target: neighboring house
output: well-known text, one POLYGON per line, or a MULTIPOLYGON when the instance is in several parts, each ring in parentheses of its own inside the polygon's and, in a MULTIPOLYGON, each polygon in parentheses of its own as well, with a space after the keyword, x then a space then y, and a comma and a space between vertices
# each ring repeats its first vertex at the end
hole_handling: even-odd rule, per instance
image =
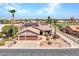
POLYGON ((67 19, 58 19, 58 22, 61 23, 67 22, 67 19))
POLYGON ((38 22, 28 22, 23 25, 26 27, 30 27, 37 26, 38 27, 39 26, 38 22))
POLYGON ((63 30, 63 32, 64 32, 71 35, 78 37, 79 37, 79 25, 68 25, 70 26, 66 26, 63 30))
POLYGON ((77 22, 77 19, 73 18, 75 17, 69 17, 71 18, 66 20, 69 22, 74 22, 72 23, 77 22))
POLYGON ((38 23, 40 23, 40 25, 48 25, 46 22, 42 21, 38 23))
POLYGON ((79 22, 79 19, 76 19, 76 22, 79 22))
POLYGON ((24 22, 23 21, 19 21, 15 20, 13 21, 12 19, 11 24, 24 24, 24 22))

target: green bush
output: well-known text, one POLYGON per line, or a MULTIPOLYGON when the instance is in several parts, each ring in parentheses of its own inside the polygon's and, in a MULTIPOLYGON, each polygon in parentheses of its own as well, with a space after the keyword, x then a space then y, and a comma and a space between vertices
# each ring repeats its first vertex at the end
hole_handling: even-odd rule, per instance
POLYGON ((5 25, 2 29, 3 33, 10 37, 14 36, 14 32, 16 34, 18 31, 19 30, 17 26, 5 25))
POLYGON ((0 38, 4 37, 3 36, 3 33, 1 31, 0 33, 0 38))
POLYGON ((7 39, 3 39, 6 41, 12 41, 12 38, 5 38, 7 39))
POLYGON ((46 40, 47 41, 49 41, 49 37, 47 35, 46 40))
POLYGON ((50 41, 48 41, 47 44, 50 45, 53 43, 50 41))
POLYGON ((45 34, 44 32, 44 36, 48 36, 50 35, 46 32, 45 34))
POLYGON ((60 30, 64 29, 63 28, 63 25, 57 25, 60 30))

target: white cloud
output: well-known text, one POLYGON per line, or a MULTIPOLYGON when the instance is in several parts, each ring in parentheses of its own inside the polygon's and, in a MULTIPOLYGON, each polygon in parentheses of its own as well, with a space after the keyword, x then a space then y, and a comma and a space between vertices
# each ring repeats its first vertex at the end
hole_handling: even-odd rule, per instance
POLYGON ((4 8, 8 10, 10 10, 15 9, 16 11, 16 8, 12 6, 5 6, 4 8))
POLYGON ((26 10, 24 9, 21 10, 22 13, 26 13, 26 10))
POLYGON ((20 8, 20 6, 19 5, 15 3, 11 3, 11 5, 15 7, 20 8))
POLYGON ((41 14, 45 11, 42 10, 39 10, 38 9, 37 14, 41 14))
POLYGON ((47 7, 42 9, 39 9, 37 12, 37 14, 40 14, 45 13, 50 14, 55 13, 57 8, 59 8, 59 3, 49 3, 47 7))
POLYGON ((12 9, 21 9, 19 5, 14 3, 5 3, 7 4, 3 4, 5 9, 9 10, 12 9))
POLYGON ((49 5, 48 3, 48 8, 45 10, 49 13, 48 14, 54 13, 56 10, 57 7, 58 9, 59 3, 50 3, 49 5))
POLYGON ((20 7, 20 5, 12 3, 13 4, 8 4, 4 6, 6 7, 3 7, 7 10, 10 10, 15 9, 17 11, 16 14, 21 15, 25 14, 27 11, 27 10, 20 7))
POLYGON ((20 15, 23 15, 27 13, 27 10, 23 9, 18 9, 16 13, 20 15))

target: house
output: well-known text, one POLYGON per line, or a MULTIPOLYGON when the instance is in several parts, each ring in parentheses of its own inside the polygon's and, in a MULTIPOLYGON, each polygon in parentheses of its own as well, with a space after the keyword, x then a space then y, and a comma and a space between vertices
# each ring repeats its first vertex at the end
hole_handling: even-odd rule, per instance
POLYGON ((68 25, 70 26, 66 26, 63 30, 63 32, 64 32, 71 35, 78 37, 79 37, 79 25, 68 25))
POLYGON ((77 22, 77 19, 73 17, 70 17, 70 19, 67 19, 67 22, 74 22, 72 23, 77 22))
POLYGON ((67 22, 67 19, 58 19, 58 22, 61 23, 67 22))
POLYGON ((24 22, 22 21, 17 20, 13 20, 12 19, 11 24, 24 24, 24 22))
POLYGON ((40 36, 46 34, 44 33, 48 33, 50 36, 52 32, 51 26, 50 28, 50 25, 40 25, 40 23, 36 22, 37 23, 29 22, 31 23, 26 23, 24 24, 24 28, 17 34, 18 40, 38 40, 38 39, 40 36))

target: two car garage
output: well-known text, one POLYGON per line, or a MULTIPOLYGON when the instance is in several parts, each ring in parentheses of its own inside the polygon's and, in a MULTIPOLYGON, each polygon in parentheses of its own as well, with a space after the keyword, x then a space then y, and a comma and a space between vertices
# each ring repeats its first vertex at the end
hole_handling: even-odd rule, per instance
POLYGON ((38 38, 38 36, 19 36, 20 40, 37 40, 38 38))

